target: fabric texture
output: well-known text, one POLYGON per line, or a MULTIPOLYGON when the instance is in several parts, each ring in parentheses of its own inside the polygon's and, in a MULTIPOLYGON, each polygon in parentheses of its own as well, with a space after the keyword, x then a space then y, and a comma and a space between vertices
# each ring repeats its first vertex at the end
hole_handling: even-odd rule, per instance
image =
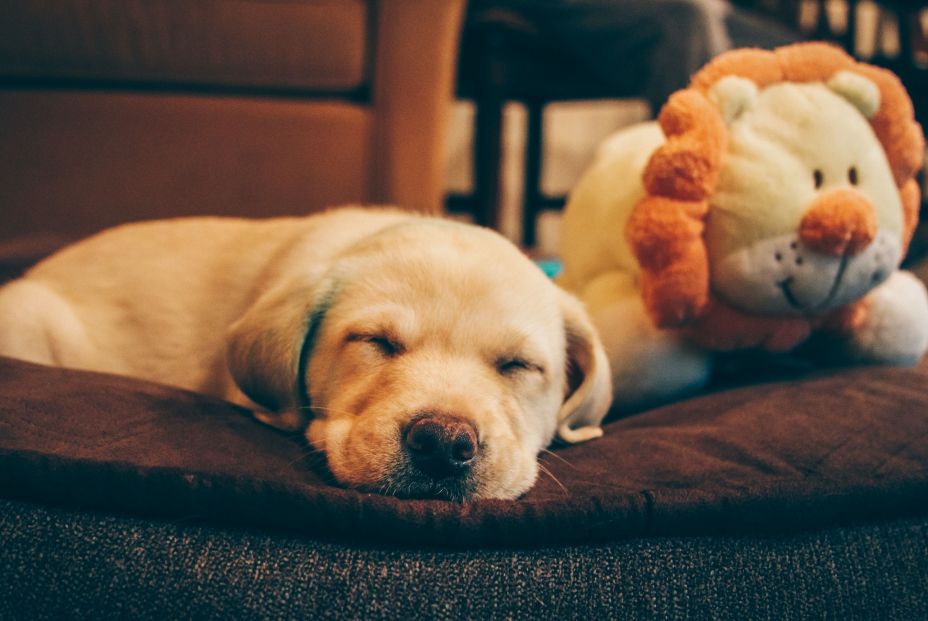
POLYGON ((410 547, 372 546, 289 537, 261 532, 199 527, 182 520, 167 522, 59 510, 0 500, 0 619, 30 620, 74 618, 185 619, 424 619, 437 621, 459 619, 703 619, 730 620, 828 619, 857 620, 928 618, 928 523, 925 519, 861 525, 801 534, 638 538, 604 545, 455 551, 410 547))

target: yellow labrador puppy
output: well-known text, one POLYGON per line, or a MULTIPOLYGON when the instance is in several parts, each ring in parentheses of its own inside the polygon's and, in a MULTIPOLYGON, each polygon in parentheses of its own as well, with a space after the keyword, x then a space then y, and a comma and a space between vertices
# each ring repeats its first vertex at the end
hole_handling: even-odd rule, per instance
POLYGON ((537 478, 537 454, 556 437, 571 443, 597 437, 611 398, 609 364, 581 304, 555 286, 510 243, 490 230, 396 211, 347 208, 309 217, 254 220, 203 217, 127 225, 106 231, 57 253, 0 290, 0 354, 41 363, 134 376, 215 395, 254 409, 259 420, 281 428, 304 431, 310 443, 324 451, 332 474, 345 485, 404 496, 449 498, 513 498, 525 492, 537 478))

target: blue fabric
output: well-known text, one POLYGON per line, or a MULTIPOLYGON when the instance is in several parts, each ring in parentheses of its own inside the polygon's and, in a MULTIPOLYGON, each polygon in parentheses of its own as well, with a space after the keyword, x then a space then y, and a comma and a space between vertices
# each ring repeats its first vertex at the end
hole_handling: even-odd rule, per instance
POLYGON ((561 261, 556 259, 539 259, 535 261, 537 264, 549 278, 555 278, 560 274, 563 268, 563 265, 561 261))

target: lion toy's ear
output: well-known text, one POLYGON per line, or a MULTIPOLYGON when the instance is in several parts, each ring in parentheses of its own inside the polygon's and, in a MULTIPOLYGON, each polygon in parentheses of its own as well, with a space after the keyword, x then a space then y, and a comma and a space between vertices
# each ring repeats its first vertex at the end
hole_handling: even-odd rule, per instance
POLYGON ((874 82, 859 74, 845 70, 837 73, 827 82, 827 86, 834 92, 842 96, 859 110, 865 118, 871 119, 879 109, 881 100, 879 88, 874 82))
POLYGON ((725 123, 729 125, 740 117, 745 112, 753 107, 758 97, 758 87, 752 80, 738 76, 726 76, 714 84, 709 93, 709 99, 716 104, 725 123))

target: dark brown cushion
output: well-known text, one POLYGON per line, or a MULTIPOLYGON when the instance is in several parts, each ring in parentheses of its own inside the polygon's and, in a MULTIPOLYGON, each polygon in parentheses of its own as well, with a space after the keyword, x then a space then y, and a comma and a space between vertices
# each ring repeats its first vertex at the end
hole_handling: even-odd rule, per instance
POLYGON ((720 391, 607 424, 605 438, 541 456, 548 472, 522 500, 456 503, 434 500, 405 500, 343 489, 331 483, 320 466, 323 458, 293 438, 257 424, 244 410, 215 399, 135 379, 40 366, 0 358, 0 494, 12 498, 181 519, 280 528, 300 532, 395 542, 450 544, 543 544, 611 539, 632 535, 793 529, 910 513, 928 508, 928 364, 915 369, 859 368, 799 379, 720 391))

